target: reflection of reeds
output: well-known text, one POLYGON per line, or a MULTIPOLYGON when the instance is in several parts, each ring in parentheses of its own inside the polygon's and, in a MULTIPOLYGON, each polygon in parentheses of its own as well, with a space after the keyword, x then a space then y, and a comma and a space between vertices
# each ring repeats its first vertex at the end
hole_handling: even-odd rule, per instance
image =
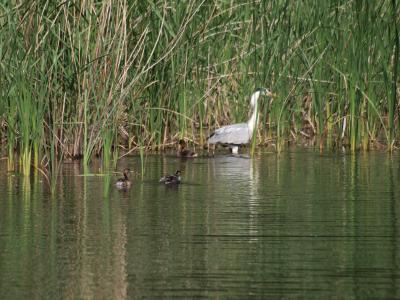
POLYGON ((3 124, 0 130, 6 136, 11 169, 13 165, 14 148, 20 149, 24 174, 29 174, 29 163, 38 164, 43 156, 48 159, 59 157, 82 157, 86 165, 94 155, 101 155, 106 164, 115 159, 118 146, 141 149, 161 147, 174 139, 186 137, 203 143, 210 128, 246 119, 249 97, 254 87, 269 86, 278 96, 271 105, 260 102, 260 127, 264 127, 263 142, 276 138, 279 148, 288 140, 315 139, 321 147, 348 144, 352 150, 367 149, 370 141, 385 142, 390 148, 398 138, 398 103, 399 27, 400 5, 395 1, 347 1, 311 2, 289 1, 225 3, 201 1, 163 1, 133 2, 107 0, 97 4, 90 1, 79 3, 66 1, 59 5, 50 1, 34 1, 24 5, 0 5, 1 74, 6 74, 0 78, 0 95, 3 124))

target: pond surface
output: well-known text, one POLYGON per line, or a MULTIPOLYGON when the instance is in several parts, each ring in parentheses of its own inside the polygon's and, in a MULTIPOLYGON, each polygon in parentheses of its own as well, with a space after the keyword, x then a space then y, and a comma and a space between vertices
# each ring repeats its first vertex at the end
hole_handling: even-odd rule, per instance
MULTIPOLYGON (((89 172, 103 176, 84 176, 79 162, 64 164, 56 194, 53 198, 41 177, 25 180, 18 174, 6 173, 6 161, 0 161, 0 299, 118 299, 198 297, 232 299, 265 298, 345 299, 358 298, 400 298, 400 156, 376 152, 354 155, 297 150, 279 154, 265 152, 252 159, 222 155, 186 160, 170 156, 152 155, 147 157, 144 176, 134 175, 132 189, 119 191, 114 186, 117 174, 103 175, 95 163, 89 172), (157 182, 161 175, 178 169, 183 171, 183 183, 177 188, 169 188, 157 182)), ((130 157, 119 162, 119 168, 129 167, 140 173, 141 163, 139 157, 130 157)))

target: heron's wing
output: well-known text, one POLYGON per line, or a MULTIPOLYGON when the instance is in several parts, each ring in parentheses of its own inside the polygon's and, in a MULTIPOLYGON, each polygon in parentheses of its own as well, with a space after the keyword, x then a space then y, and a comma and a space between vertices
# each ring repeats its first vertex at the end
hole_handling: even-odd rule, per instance
POLYGON ((208 143, 213 144, 219 143, 228 144, 245 144, 249 143, 251 136, 248 125, 247 123, 240 123, 236 124, 224 126, 216 130, 208 139, 208 143))

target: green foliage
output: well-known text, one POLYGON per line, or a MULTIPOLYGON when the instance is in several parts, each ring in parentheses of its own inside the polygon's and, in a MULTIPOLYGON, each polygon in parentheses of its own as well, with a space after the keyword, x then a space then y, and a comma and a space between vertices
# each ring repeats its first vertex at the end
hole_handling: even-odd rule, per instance
POLYGON ((6 76, 0 78, 2 122, 1 130, 9 150, 9 159, 17 146, 27 165, 33 150, 35 166, 41 156, 48 161, 60 157, 83 157, 86 166, 94 155, 101 155, 107 164, 120 145, 128 149, 158 148, 184 137, 203 143, 210 130, 225 124, 246 120, 248 113, 249 96, 255 87, 269 87, 277 96, 271 105, 261 103, 260 120, 265 134, 261 142, 277 140, 279 146, 288 140, 314 139, 330 146, 349 145, 352 150, 367 149, 370 142, 382 142, 391 147, 399 142, 399 27, 400 5, 394 0, 379 1, 341 0, 319 1, 185 1, 169 0, 67 1, 60 3, 47 0, 37 0, 19 4, 13 1, 0 5, 0 72, 6 76))

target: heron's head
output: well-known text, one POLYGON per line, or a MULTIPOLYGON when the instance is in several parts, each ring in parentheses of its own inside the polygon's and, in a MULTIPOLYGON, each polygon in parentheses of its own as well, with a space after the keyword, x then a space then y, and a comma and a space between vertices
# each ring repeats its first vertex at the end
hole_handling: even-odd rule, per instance
POLYGON ((254 107, 258 99, 261 95, 265 95, 271 97, 272 97, 275 95, 267 89, 265 88, 257 88, 254 92, 251 98, 251 103, 252 107, 254 107))

